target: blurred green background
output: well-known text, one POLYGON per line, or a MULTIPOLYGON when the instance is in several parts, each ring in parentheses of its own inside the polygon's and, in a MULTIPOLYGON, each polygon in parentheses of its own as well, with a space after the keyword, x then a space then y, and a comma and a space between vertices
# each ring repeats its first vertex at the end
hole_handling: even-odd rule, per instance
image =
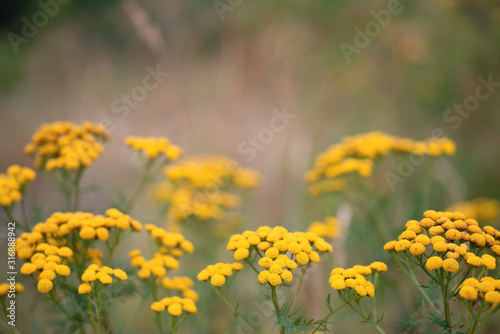
MULTIPOLYGON (((315 156, 345 136, 375 130, 420 140, 430 137, 437 128, 457 143, 457 153, 439 168, 434 169, 435 176, 449 192, 434 208, 441 209, 453 202, 483 196, 500 199, 499 149, 500 137, 500 2, 481 0, 400 1, 397 13, 392 13, 384 26, 376 22, 381 10, 386 12, 392 1, 326 0, 307 2, 291 0, 283 3, 241 0, 201 1, 44 1, 27 0, 20 2, 2 2, 0 13, 0 120, 0 170, 5 171, 10 164, 32 165, 30 158, 23 154, 23 147, 41 124, 61 120, 103 122, 111 132, 112 139, 105 145, 105 152, 85 176, 83 185, 98 184, 99 194, 89 193, 82 198, 85 209, 103 211, 119 189, 130 191, 135 185, 137 166, 123 142, 126 135, 164 136, 185 149, 187 155, 207 152, 227 155, 263 173, 262 187, 249 205, 253 208, 251 226, 280 224, 292 229, 303 229, 308 223, 303 205, 306 188, 303 175, 311 166, 315 156), (295 115, 250 162, 239 147, 269 125, 277 110, 295 115), (152 68, 169 74, 140 101, 125 109, 116 109, 116 102, 139 86, 152 68), (480 77, 494 81, 488 97, 478 101, 478 105, 462 114, 447 110, 472 100, 482 82, 480 77), (340 46, 344 42, 356 47, 356 35, 375 23, 380 28, 347 60, 340 46)), ((46 195, 55 192, 47 177, 40 173, 27 198, 49 208, 63 207, 60 197, 46 195)), ((145 223, 156 218, 146 197, 137 210, 136 218, 145 223)), ((324 213, 313 213, 307 219, 322 219, 324 213)), ((408 178, 418 184, 419 172, 408 178)))

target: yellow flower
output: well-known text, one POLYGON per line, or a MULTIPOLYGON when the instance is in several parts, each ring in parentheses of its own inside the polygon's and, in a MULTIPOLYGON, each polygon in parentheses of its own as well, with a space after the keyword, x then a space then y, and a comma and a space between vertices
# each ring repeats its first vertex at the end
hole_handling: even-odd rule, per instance
POLYGON ((40 273, 39 278, 41 279, 45 279, 54 280, 56 276, 56 273, 52 270, 44 270, 40 273))
POLYGON ((425 253, 426 249, 424 245, 420 243, 416 242, 411 245, 409 250, 412 255, 417 256, 422 254, 425 253))
POLYGON ((288 270, 283 270, 280 275, 283 281, 287 282, 291 282, 293 278, 293 274, 288 270))
POLYGON ((96 280, 96 272, 92 270, 87 270, 82 274, 81 279, 85 282, 92 282, 96 280))
POLYGON ((437 242, 433 244, 433 247, 436 252, 446 252, 448 249, 447 244, 444 242, 437 242))
POLYGON ((249 254, 249 250, 245 248, 239 248, 235 251, 234 255, 234 259, 239 261, 244 259, 248 257, 249 254))
POLYGON ((261 267, 268 268, 273 264, 273 260, 271 258, 267 257, 262 257, 264 258, 259 259, 258 263, 261 267))
POLYGON ((382 262, 378 261, 377 261, 370 263, 370 268, 373 270, 380 272, 383 272, 388 270, 388 268, 386 264, 382 262))
POLYGON ((30 275, 36 271, 37 269, 37 268, 34 264, 30 263, 24 263, 22 267, 21 268, 20 272, 25 275, 30 275))
POLYGON ((309 257, 306 252, 301 252, 296 255, 296 262, 300 264, 300 265, 304 265, 308 263, 309 261, 309 257))
POLYGON ((141 253, 141 251, 136 249, 137 250, 133 250, 129 252, 129 257, 132 258, 139 256, 141 253))
POLYGON ((53 284, 51 280, 47 279, 40 279, 37 285, 38 290, 42 293, 47 293, 52 290, 53 286, 53 284))
POLYGON ((486 269, 491 270, 495 270, 496 266, 496 259, 492 256, 488 254, 485 254, 481 256, 481 262, 482 266, 486 267, 486 269))
POLYGON ((58 265, 56 268, 56 272, 61 276, 66 276, 70 275, 71 272, 70 269, 67 265, 58 265))
POLYGON ((95 230, 98 239, 104 242, 108 241, 109 237, 109 233, 108 229, 103 227, 100 227, 95 230))
POLYGON ((182 312, 182 307, 180 303, 175 303, 175 302, 171 304, 170 304, 167 309, 170 314, 175 317, 178 316, 180 316, 182 312))
POLYGON ((103 284, 107 285, 111 283, 113 282, 111 281, 113 281, 111 276, 107 274, 105 274, 99 277, 99 281, 103 284))
POLYGON ((268 270, 263 270, 265 271, 260 272, 258 276, 258 279, 260 283, 264 284, 268 282, 271 274, 268 270))
POLYGON ((444 260, 442 264, 443 269, 448 272, 454 272, 458 271, 459 267, 459 263, 454 259, 452 258, 448 258, 444 260))
POLYGON ((83 283, 79 285, 78 289, 78 293, 81 294, 86 294, 92 291, 92 286, 88 283, 83 283))
POLYGON ((314 252, 309 253, 309 258, 312 262, 317 263, 320 261, 320 257, 318 253, 313 251, 314 252))
POLYGON ((436 256, 434 256, 429 258, 428 258, 425 265, 427 268, 428 269, 432 271, 432 270, 436 270, 442 267, 443 263, 443 261, 440 257, 436 256))
POLYGON ((484 298, 485 301, 492 304, 499 304, 500 302, 500 292, 496 291, 489 291, 485 293, 484 298))
POLYGON ((219 287, 225 284, 226 280, 224 276, 221 274, 215 274, 211 277, 211 281, 210 281, 213 286, 219 287))
POLYGON ((240 271, 244 268, 243 264, 236 262, 232 264, 232 269, 236 271, 240 271))
POLYGON ((383 248, 385 251, 389 253, 394 251, 395 249, 395 247, 398 242, 398 241, 393 240, 386 243, 383 248))
POLYGON ((93 228, 89 226, 85 226, 87 227, 83 227, 80 231, 79 234, 82 239, 87 240, 95 238, 96 234, 96 230, 93 228))
POLYGON ((138 275, 139 277, 144 279, 150 277, 151 275, 151 270, 144 268, 142 268, 142 269, 138 271, 138 275))
POLYGON ((160 302, 154 302, 153 304, 152 302, 150 309, 156 312, 160 312, 164 311, 166 307, 165 307, 164 303, 160 302))
POLYGON ((123 270, 119 269, 114 269, 113 272, 114 276, 120 280, 126 280, 128 277, 126 273, 123 270))
POLYGON ((62 257, 69 257, 73 256, 73 251, 68 247, 62 247, 58 249, 58 255, 62 257))
POLYGON ((467 300, 476 300, 478 295, 478 292, 474 287, 470 286, 462 286, 459 293, 460 297, 467 300))
POLYGON ((275 274, 271 273, 268 278, 268 282, 273 286, 276 286, 282 283, 282 278, 277 274, 275 274))

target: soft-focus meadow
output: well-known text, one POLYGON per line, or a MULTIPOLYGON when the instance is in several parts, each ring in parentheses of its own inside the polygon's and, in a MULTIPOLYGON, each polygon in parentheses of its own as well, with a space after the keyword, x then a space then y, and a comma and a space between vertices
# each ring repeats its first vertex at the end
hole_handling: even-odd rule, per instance
MULTIPOLYGON (((32 168, 37 176, 22 192, 23 210, 20 203, 1 202, 0 219, 8 213, 25 225, 45 222, 55 212, 81 211, 118 218, 115 207, 142 224, 142 231, 116 236, 119 225, 108 226, 111 240, 120 240, 116 248, 81 232, 72 233, 75 255, 91 242, 104 253, 103 264, 122 269, 129 275, 110 304, 104 303, 102 324, 86 294, 76 292, 85 268, 96 259, 64 259, 72 271, 69 277, 56 277, 58 293, 84 297, 60 299, 67 312, 85 316, 75 321, 89 334, 112 328, 112 333, 157 333, 159 317, 164 319, 163 333, 167 333, 173 311, 152 311, 154 294, 148 290, 162 273, 147 275, 128 253, 137 249, 148 260, 155 252, 180 256, 179 267, 165 264, 168 277, 187 276, 193 279, 197 312, 188 316, 178 333, 251 333, 250 326, 260 333, 294 332, 292 325, 276 324, 275 290, 281 306, 294 304, 288 319, 304 314, 307 319, 321 320, 331 311, 326 305, 329 293, 332 308, 343 305, 330 274, 334 268, 385 262, 389 270, 372 272, 378 283, 375 298, 362 297, 360 305, 368 312, 363 317, 347 306, 328 319, 332 332, 439 333, 448 313, 456 326, 445 332, 470 333, 470 314, 477 314, 488 288, 469 300, 458 294, 461 276, 449 286, 451 310, 446 311, 439 283, 430 284, 428 273, 436 275, 441 284, 454 275, 443 267, 434 271, 410 262, 417 249, 400 250, 395 257, 382 249, 390 240, 416 240, 410 233, 424 233, 406 222, 421 221, 426 210, 461 212, 466 216, 447 215, 452 226, 443 229, 493 236, 492 244, 447 234, 445 243, 468 245, 470 253, 498 255, 498 231, 487 228, 480 231, 455 222, 476 219, 479 226, 500 229, 498 210, 500 195, 500 112, 500 5, 491 1, 335 1, 270 3, 232 0, 174 2, 144 1, 29 1, 2 3, 0 14, 0 174, 13 165, 32 168), (97 137, 110 133, 99 156, 82 170, 77 200, 73 189, 63 188, 72 166, 37 165, 24 149, 41 125, 58 121, 100 124, 97 137), (307 231, 313 222, 324 221, 331 215, 332 229, 312 229, 334 247, 331 253, 320 241, 313 249, 322 255, 319 263, 302 264, 291 250, 287 255, 299 264, 289 284, 260 284, 252 269, 266 250, 250 244, 227 245, 231 235, 253 230, 242 237, 258 236, 264 243, 268 232, 257 228, 283 226, 289 231, 307 231), (196 278, 209 265, 238 260, 246 267, 219 289, 196 278), (139 151, 145 143, 128 137, 165 137, 183 153, 171 147, 152 169, 148 155, 139 151), (150 243, 153 226, 181 233, 193 246, 179 242, 177 251, 156 249, 150 243), (216 200, 223 213, 206 206, 189 216, 184 209, 174 211, 176 203, 189 203, 187 192, 201 191, 201 199, 216 200), (395 137, 378 135, 341 147, 342 156, 327 149, 345 138, 377 130, 395 137), (236 316, 219 296, 231 281, 232 308, 239 304, 236 316), (412 279, 398 266, 397 257, 416 266, 412 279), (354 162, 326 172, 326 168, 350 157, 370 160, 354 162), (459 204, 479 198, 492 199, 486 206, 459 204), (316 185, 317 180, 339 178, 346 184, 316 185), (236 161, 244 171, 223 159, 216 163, 215 154, 236 161), (448 138, 454 143, 427 141, 431 137, 448 138), (205 170, 200 157, 208 155, 212 159, 205 170), (238 248, 251 249, 249 257, 234 252, 238 248), (162 167, 181 166, 167 173, 162 167), (400 142, 397 138, 411 138, 414 142, 400 142)), ((76 332, 77 328, 31 279, 19 271, 25 260, 17 259, 18 278, 25 290, 16 297, 16 330, 20 333, 76 332)), ((478 269, 451 245, 449 255, 428 244, 426 256, 457 257, 461 274, 498 278, 498 270, 479 263, 478 269)), ((7 279, 7 223, 0 224, 0 281, 7 279)), ((496 312, 478 332, 495 334, 500 323, 496 312)), ((298 320, 296 332, 313 332, 315 328, 298 320)), ((162 299, 168 293, 158 281, 162 299)), ((44 238, 51 239, 49 230, 43 230, 44 238)))

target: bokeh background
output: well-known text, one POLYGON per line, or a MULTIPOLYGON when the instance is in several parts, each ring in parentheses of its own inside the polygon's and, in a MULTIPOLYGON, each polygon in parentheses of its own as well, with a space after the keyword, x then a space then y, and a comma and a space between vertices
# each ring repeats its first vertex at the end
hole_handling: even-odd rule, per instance
MULTIPOLYGON (((452 122, 446 116, 447 110, 471 96, 481 82, 478 77, 500 82, 500 2, 481 0, 400 1, 401 13, 391 15, 389 22, 348 60, 340 48, 341 42, 355 46, 356 27, 364 31, 367 23, 376 22, 373 13, 388 9, 389 1, 321 0, 312 3, 292 0, 283 3, 228 0, 156 1, 149 0, 71 1, 56 4, 51 15, 32 37, 25 37, 26 25, 44 10, 38 0, 2 2, 0 13, 0 171, 12 164, 32 165, 30 158, 23 153, 23 147, 41 124, 58 120, 103 122, 113 137, 105 146, 105 152, 85 176, 82 184, 95 189, 83 196, 83 207, 100 213, 109 204, 101 198, 115 198, 118 191, 131 191, 136 184, 137 164, 122 141, 127 135, 166 136, 184 149, 187 155, 209 152, 230 156, 244 165, 259 170, 263 176, 262 186, 246 203, 252 213, 248 226, 283 225, 293 229, 303 228, 313 219, 321 219, 324 213, 307 210, 304 173, 311 167, 315 156, 345 136, 375 130, 421 140, 430 137, 435 129, 442 129, 446 136, 457 142, 457 153, 435 173, 448 192, 434 207, 441 210, 452 202, 483 196, 500 199, 500 130, 500 85, 470 113, 452 122), (238 147, 268 126, 276 111, 295 115, 250 162, 238 147), (121 112, 112 106, 115 101, 142 84, 149 67, 169 74, 135 106, 121 112)), ((64 206, 47 177, 40 172, 27 197, 50 210, 64 206)), ((143 222, 155 221, 148 198, 144 198, 136 210, 136 217, 143 222)), ((408 181, 418 184, 421 173, 416 172, 408 181)), ((410 214, 400 214, 406 220, 410 214)))

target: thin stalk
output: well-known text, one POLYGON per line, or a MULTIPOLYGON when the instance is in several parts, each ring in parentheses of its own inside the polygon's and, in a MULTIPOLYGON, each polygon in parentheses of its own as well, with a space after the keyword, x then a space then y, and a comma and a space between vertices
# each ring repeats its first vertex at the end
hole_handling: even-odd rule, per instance
POLYGON ((227 300, 225 297, 224 297, 220 288, 219 286, 217 289, 215 289, 218 295, 222 298, 225 303, 229 308, 232 312, 236 319, 237 319, 244 325, 254 333, 257 334, 259 334, 259 332, 257 331, 242 318, 241 317, 236 311, 232 305, 229 296, 227 300))
POLYGON ((290 308, 292 311, 297 300, 300 289, 306 272, 310 264, 309 262, 306 267, 303 269, 302 274, 300 278, 298 286, 295 292, 294 297, 290 308))
POLYGON ((449 305, 448 292, 448 286, 446 285, 443 290, 443 287, 441 287, 442 293, 443 302, 445 310, 445 319, 449 334, 450 332, 451 334, 451 321, 449 305))
POLYGON ((155 159, 149 159, 145 167, 140 181, 137 187, 128 201, 123 210, 124 213, 129 213, 132 209, 141 193, 142 193, 149 180, 150 176, 150 171, 155 161, 155 159))
POLYGON ((358 298, 359 297, 354 297, 352 298, 347 300, 340 306, 333 310, 319 322, 317 327, 315 327, 315 328, 311 334, 313 334, 317 332, 320 328, 328 319, 328 318, 341 309, 351 301, 356 298, 358 298))
POLYGON ((80 191, 80 180, 84 170, 84 167, 80 167, 78 171, 77 172, 74 183, 74 195, 73 210, 71 211, 76 211, 78 210, 78 206, 80 191))
POLYGON ((400 268, 406 275, 410 277, 412 281, 417 287, 417 288, 424 297, 429 304, 434 310, 434 311, 442 317, 441 313, 434 304, 430 298, 427 294, 423 289, 421 285, 416 278, 412 270, 407 271, 402 265, 397 254, 394 253, 394 256, 400 268))
MULTIPOLYGON (((276 288, 273 286, 271 287, 272 295, 272 299, 274 307, 275 307, 277 319, 279 324, 280 312, 280 308, 277 296, 276 288)), ((285 328, 282 326, 280 326, 280 332, 281 334, 285 334, 285 328)))
POLYGON ((60 303, 59 299, 57 295, 57 291, 55 289, 50 292, 50 297, 51 295, 52 299, 56 305, 66 316, 83 334, 87 334, 71 315, 69 315, 62 305, 60 303))

